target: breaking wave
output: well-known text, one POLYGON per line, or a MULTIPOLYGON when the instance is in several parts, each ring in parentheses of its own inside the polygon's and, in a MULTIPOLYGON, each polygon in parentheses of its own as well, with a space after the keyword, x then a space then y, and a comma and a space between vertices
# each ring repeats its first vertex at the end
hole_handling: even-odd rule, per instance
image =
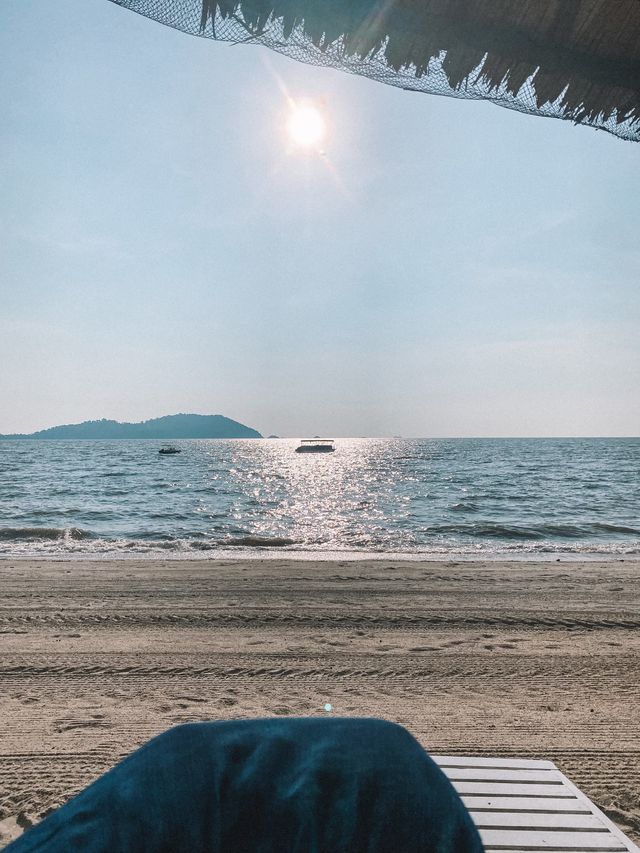
POLYGON ((37 542, 58 541, 62 542, 73 541, 80 541, 92 538, 92 534, 88 531, 78 528, 73 527, 69 528, 25 527, 15 528, 4 528, 0 527, 0 541, 5 542, 37 542))
POLYGON ((245 537, 232 538, 223 543, 228 546, 239 547, 256 547, 260 548, 267 547, 284 547, 294 545, 295 541, 285 537, 249 536, 243 536, 245 537))
POLYGON ((640 536, 640 527, 636 527, 595 522, 580 524, 569 524, 551 523, 528 526, 524 525, 504 524, 489 522, 477 522, 466 524, 454 524, 434 525, 427 528, 425 532, 429 535, 445 534, 455 536, 486 538, 494 538, 507 540, 544 540, 552 538, 569 539, 581 539, 599 535, 603 533, 626 534, 640 536))

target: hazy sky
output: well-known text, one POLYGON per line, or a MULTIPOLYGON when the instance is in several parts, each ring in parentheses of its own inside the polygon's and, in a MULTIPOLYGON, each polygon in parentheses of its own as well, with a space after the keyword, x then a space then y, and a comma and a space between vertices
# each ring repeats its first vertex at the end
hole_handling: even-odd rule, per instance
POLYGON ((137 420, 180 411, 227 414, 268 434, 403 435, 638 435, 640 427, 640 146, 568 123, 525 116, 487 104, 409 93, 335 71, 310 68, 256 46, 234 46, 188 37, 101 0, 2 0, 0 18, 0 432, 24 431, 100 417, 137 420), (325 158, 290 153, 282 131, 285 101, 278 79, 292 95, 322 98, 332 125, 325 158))

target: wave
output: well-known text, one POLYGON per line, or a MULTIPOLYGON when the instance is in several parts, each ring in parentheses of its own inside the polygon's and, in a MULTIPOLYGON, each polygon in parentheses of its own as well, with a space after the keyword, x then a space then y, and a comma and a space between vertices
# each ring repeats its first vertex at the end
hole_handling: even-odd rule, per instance
POLYGON ((551 523, 532 525, 503 524, 496 522, 474 522, 466 523, 432 525, 424 529, 425 536, 442 535, 511 540, 581 539, 587 538, 591 536, 600 536, 605 533, 632 535, 640 536, 640 528, 597 522, 586 524, 551 523))
POLYGON ((89 531, 74 527, 66 528, 26 527, 19 528, 0 528, 0 541, 13 541, 17 542, 34 541, 67 541, 72 540, 79 541, 92 538, 93 534, 89 531))
POLYGON ((242 537, 228 539, 219 543, 219 546, 246 547, 284 547, 296 544, 294 540, 284 537, 271 537, 247 535, 242 537))
POLYGON ((636 535, 640 535, 640 529, 634 527, 604 523, 596 523, 591 526, 596 530, 604 532, 618 533, 636 535))
POLYGON ((509 524, 488 521, 466 522, 438 524, 405 531, 404 535, 396 536, 379 526, 364 537, 345 532, 338 540, 329 530, 314 536, 311 530, 303 537, 247 533, 230 535, 222 528, 216 533, 191 532, 180 533, 161 529, 132 530, 125 534, 108 536, 91 530, 74 527, 0 527, 0 556, 29 556, 135 554, 150 555, 170 552, 176 556, 217 554, 225 551, 248 554, 266 551, 287 553, 315 552, 320 558, 330 552, 420 555, 450 555, 468 553, 490 558, 500 553, 529 555, 557 553, 584 554, 636 554, 640 552, 640 529, 631 525, 597 522, 582 525, 551 523, 533 525, 509 524))
POLYGON ((477 512, 479 508, 477 504, 476 504, 471 501, 461 501, 457 503, 450 506, 449 509, 451 511, 464 513, 465 512, 477 512))

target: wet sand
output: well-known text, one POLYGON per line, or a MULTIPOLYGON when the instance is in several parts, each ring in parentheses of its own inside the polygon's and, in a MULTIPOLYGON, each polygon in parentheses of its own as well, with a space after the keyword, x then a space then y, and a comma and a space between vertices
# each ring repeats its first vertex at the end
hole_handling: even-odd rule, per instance
POLYGON ((637 843, 640 833, 640 562, 494 563, 469 562, 143 561, 84 562, 0 560, 0 847, 150 737, 175 724, 196 720, 281 715, 320 715, 328 702, 336 715, 375 715, 402 723, 433 753, 550 758, 637 843))

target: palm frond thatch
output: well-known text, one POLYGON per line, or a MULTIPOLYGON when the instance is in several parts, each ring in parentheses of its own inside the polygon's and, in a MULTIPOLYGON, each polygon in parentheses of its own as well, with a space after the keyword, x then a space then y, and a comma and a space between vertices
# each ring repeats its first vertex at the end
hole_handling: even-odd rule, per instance
POLYGON ((484 98, 521 111, 558 117, 602 128, 623 138, 640 141, 640 0, 420 0, 115 0, 111 1, 189 33, 238 42, 247 38, 304 61, 338 67, 406 88, 469 98, 484 98))

